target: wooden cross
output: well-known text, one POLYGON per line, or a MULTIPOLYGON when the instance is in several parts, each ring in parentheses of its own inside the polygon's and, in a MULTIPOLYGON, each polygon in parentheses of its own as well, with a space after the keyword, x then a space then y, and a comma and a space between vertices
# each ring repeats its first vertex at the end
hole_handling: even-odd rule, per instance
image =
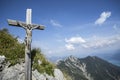
POLYGON ((43 25, 31 24, 31 17, 32 9, 27 9, 26 14, 26 22, 24 22, 13 20, 8 19, 8 24, 12 26, 15 26, 24 28, 26 30, 25 45, 25 80, 32 80, 32 76, 31 65, 31 49, 32 35, 32 30, 35 29, 44 30, 44 26, 43 25))

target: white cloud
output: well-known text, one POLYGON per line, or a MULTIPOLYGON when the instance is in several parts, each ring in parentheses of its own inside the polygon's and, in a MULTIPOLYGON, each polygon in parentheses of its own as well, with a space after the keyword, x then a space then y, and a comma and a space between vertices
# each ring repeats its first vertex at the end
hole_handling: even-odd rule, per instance
POLYGON ((51 54, 54 53, 50 50, 49 49, 48 54, 51 54))
POLYGON ((69 39, 65 39, 66 45, 64 46, 68 49, 66 50, 75 50, 76 49, 76 45, 78 45, 86 42, 83 38, 79 37, 72 37, 69 39))
POLYGON ((75 50, 75 48, 73 44, 66 44, 65 46, 67 50, 75 50))
POLYGON ((66 49, 69 50, 80 50, 84 48, 85 50, 88 49, 103 49, 109 47, 113 47, 114 45, 118 45, 118 44, 120 41, 120 35, 115 35, 117 36, 105 37, 99 37, 95 36, 94 38, 94 36, 91 38, 89 38, 85 40, 83 38, 79 37, 72 37, 69 39, 65 39, 66 44, 65 45, 66 49))
POLYGON ((86 42, 83 38, 79 37, 72 37, 69 39, 65 39, 65 42, 74 44, 85 43, 86 42))
POLYGON ((56 27, 62 27, 62 26, 58 21, 54 20, 51 19, 50 21, 51 25, 55 26, 56 27))
POLYGON ((85 48, 94 48, 92 49, 97 48, 104 48, 109 46, 113 46, 113 45, 118 43, 120 40, 120 36, 113 36, 115 37, 104 38, 100 38, 86 42, 86 43, 81 45, 85 48))
POLYGON ((106 20, 108 18, 111 16, 111 12, 102 12, 100 16, 95 22, 96 26, 98 24, 99 25, 103 24, 106 20))

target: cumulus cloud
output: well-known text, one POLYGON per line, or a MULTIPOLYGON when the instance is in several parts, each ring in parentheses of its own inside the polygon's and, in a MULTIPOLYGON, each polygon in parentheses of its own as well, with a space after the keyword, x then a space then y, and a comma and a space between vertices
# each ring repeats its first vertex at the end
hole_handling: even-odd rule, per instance
POLYGON ((66 44, 65 46, 67 50, 75 50, 75 48, 73 44, 66 44))
POLYGON ((96 25, 100 25, 104 23, 107 19, 108 18, 111 16, 111 12, 102 12, 100 16, 95 22, 96 25))
POLYGON ((69 39, 65 39, 66 45, 65 46, 67 50, 75 50, 76 49, 75 45, 77 45, 87 42, 81 37, 72 37, 69 39))
POLYGON ((54 20, 51 19, 50 21, 51 25, 55 26, 56 27, 62 27, 62 26, 58 21, 54 20))
POLYGON ((69 39, 65 39, 65 42, 74 44, 85 43, 86 42, 83 38, 79 37, 72 37, 69 39))

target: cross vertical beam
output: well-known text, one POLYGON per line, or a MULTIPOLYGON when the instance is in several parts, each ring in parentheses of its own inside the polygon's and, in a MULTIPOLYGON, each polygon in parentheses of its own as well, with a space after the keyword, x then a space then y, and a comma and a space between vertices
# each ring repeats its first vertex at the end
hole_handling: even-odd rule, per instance
POLYGON ((26 14, 26 24, 31 24, 32 16, 31 17, 32 13, 32 10, 31 9, 27 9, 26 14))
POLYGON ((26 33, 25 44, 25 80, 32 80, 32 77, 31 72, 32 74, 31 69, 31 42, 32 32, 32 28, 30 28, 31 26, 30 27, 31 21, 31 12, 32 10, 31 9, 27 9, 26 14, 26 24, 30 26, 26 26, 29 28, 26 29, 26 33))
POLYGON ((42 25, 32 24, 31 21, 31 16, 32 10, 31 9, 27 9, 26 14, 26 22, 24 22, 13 20, 8 19, 8 24, 12 26, 15 26, 24 28, 26 30, 25 45, 25 80, 32 80, 32 76, 31 63, 31 49, 32 35, 32 31, 33 29, 44 30, 44 26, 42 25))

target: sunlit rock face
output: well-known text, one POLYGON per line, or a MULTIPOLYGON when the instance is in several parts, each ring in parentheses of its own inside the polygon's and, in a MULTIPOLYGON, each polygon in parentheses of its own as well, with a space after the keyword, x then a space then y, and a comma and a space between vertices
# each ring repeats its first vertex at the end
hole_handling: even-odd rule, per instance
POLYGON ((64 77, 63 73, 58 69, 56 69, 55 68, 54 73, 56 80, 66 80, 64 77))
POLYGON ((95 56, 91 57, 92 56, 89 56, 85 58, 80 59, 73 56, 71 56, 65 59, 66 60, 61 60, 58 62, 57 63, 58 68, 69 75, 72 79, 73 80, 120 80, 120 67, 114 65, 110 63, 95 56))
MULTIPOLYGON (((4 56, 0 56, 0 80, 25 80, 25 76, 24 72, 25 74, 24 65, 26 64, 23 63, 17 64, 13 66, 9 67, 8 66, 9 63, 5 63, 5 57, 4 56)), ((49 74, 44 73, 42 74, 40 73, 36 70, 32 71, 32 80, 66 80, 64 77, 63 73, 58 69, 54 69, 54 77, 52 76, 47 75, 49 74)))

